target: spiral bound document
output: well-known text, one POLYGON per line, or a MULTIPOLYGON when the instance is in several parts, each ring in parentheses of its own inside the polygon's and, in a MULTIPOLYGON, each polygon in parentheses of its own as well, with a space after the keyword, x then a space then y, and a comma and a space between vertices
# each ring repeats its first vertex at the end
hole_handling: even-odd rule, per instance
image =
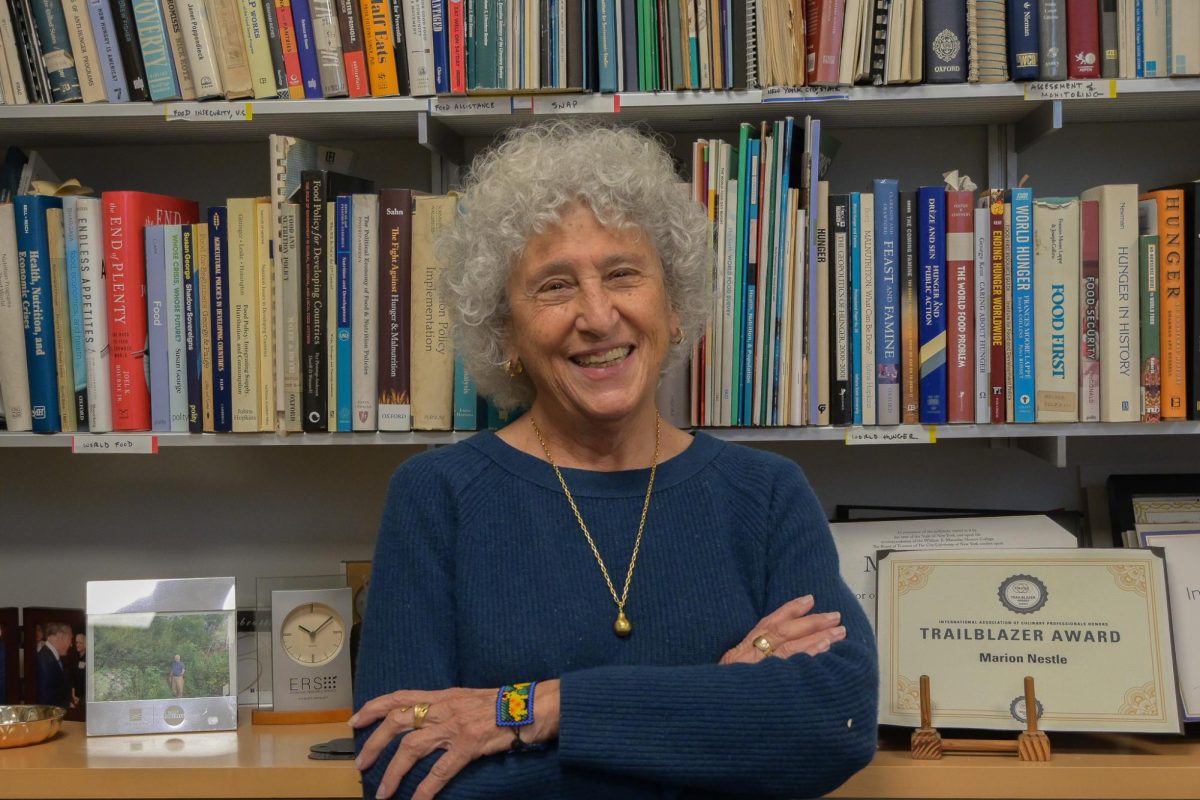
POLYGON ((762 36, 762 32, 759 27, 761 16, 758 12, 759 0, 747 0, 745 8, 746 30, 746 82, 747 88, 759 88, 759 67, 758 42, 762 36))

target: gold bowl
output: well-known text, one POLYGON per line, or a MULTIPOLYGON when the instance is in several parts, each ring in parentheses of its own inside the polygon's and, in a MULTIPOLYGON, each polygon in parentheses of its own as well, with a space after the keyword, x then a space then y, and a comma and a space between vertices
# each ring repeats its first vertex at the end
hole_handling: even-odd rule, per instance
POLYGON ((57 706, 43 705, 0 705, 0 749, 34 745, 52 738, 60 729, 65 710, 57 706))

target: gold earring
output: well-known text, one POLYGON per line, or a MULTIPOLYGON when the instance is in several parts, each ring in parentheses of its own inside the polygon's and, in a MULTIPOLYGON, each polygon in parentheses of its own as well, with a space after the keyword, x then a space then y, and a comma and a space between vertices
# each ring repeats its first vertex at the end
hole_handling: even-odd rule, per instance
POLYGON ((671 339, 671 343, 677 345, 682 343, 684 339, 684 335, 681 327, 677 328, 671 339))
POLYGON ((505 363, 505 370, 510 378, 514 378, 523 373, 524 369, 523 365, 519 358, 514 358, 505 363))

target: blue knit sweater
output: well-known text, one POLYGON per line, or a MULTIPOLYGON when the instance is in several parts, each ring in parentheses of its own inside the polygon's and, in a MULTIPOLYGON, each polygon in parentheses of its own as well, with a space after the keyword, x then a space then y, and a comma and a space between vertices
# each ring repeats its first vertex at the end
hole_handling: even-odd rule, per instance
MULTIPOLYGON (((735 795, 809 797, 829 792, 870 761, 876 746, 877 667, 873 635, 860 606, 840 578, 835 550, 821 508, 795 462, 699 434, 684 452, 660 465, 626 611, 634 630, 625 640, 614 636, 615 605, 550 466, 508 445, 492 433, 480 433, 468 441, 405 460, 392 478, 380 531, 355 683, 355 706, 395 689, 489 688, 523 680, 561 679, 561 717, 558 744, 547 751, 491 756, 471 763, 439 796, 449 798, 697 798, 735 795), (721 666, 716 662, 761 619, 789 599, 813 593, 817 611, 841 610, 848 637, 823 654, 721 666)), ((607 472, 563 469, 565 478, 619 589, 635 537, 650 470, 607 472)), ((364 776, 364 796, 372 799, 394 746, 364 776)), ((419 762, 395 795, 408 798, 435 758, 419 762)))

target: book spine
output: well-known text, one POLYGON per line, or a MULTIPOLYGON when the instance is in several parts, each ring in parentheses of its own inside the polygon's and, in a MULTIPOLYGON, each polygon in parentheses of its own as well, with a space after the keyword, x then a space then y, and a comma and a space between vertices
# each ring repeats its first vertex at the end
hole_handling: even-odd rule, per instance
MULTIPOLYGON (((245 48, 246 62, 249 69, 251 81, 251 91, 255 99, 264 99, 277 97, 278 93, 270 51, 270 44, 264 19, 264 0, 240 0, 238 6, 240 14, 242 42, 245 48)), ((269 4, 271 0, 265 0, 269 4)))
POLYGON ((1068 76, 1068 65, 1069 53, 1067 48, 1068 26, 1065 4, 1066 0, 1039 0, 1038 40, 1039 52, 1039 76, 1041 80, 1065 80, 1068 76))
POLYGON ((1099 246, 1101 422, 1136 421, 1140 418, 1140 381, 1137 362, 1140 349, 1138 330, 1137 265, 1138 245, 1136 223, 1137 198, 1135 185, 1105 185, 1084 193, 1082 198, 1099 200, 1100 224, 1099 246))
POLYGON ((430 0, 430 27, 433 52, 434 80, 434 86, 437 94, 448 94, 450 90, 449 77, 449 47, 448 32, 446 28, 446 17, 445 0, 430 0))
POLYGON ((1101 325, 1099 308, 1100 290, 1099 256, 1100 248, 1100 221, 1099 202, 1095 200, 1083 200, 1081 204, 1080 237, 1081 267, 1079 313, 1080 330, 1079 353, 1079 418, 1081 422, 1100 422, 1100 335, 1101 325))
POLYGON ((216 64, 225 98, 230 99, 254 97, 254 84, 247 46, 244 11, 239 0, 204 0, 212 46, 210 57, 216 64))
POLYGON ((135 102, 142 102, 151 100, 147 82, 147 78, 140 45, 138 40, 137 25, 131 0, 110 0, 110 6, 115 24, 118 45, 127 83, 128 99, 135 102))
POLYGON ((112 103, 128 102, 129 96, 124 67, 121 60, 116 33, 108 0, 87 0, 87 4, 98 54, 100 72, 104 85, 107 102, 112 103))
POLYGON ((1183 0, 1167 0, 1168 38, 1168 60, 1170 74, 1174 76, 1200 74, 1200 4, 1183 0))
POLYGON ((947 350, 947 422, 952 423, 973 423, 975 419, 975 387, 973 291, 974 254, 973 213, 973 193, 969 191, 948 191, 946 195, 946 275, 948 323, 947 350))
POLYGON ((974 338, 975 422, 979 424, 990 423, 989 397, 990 393, 990 297, 990 211, 986 208, 975 208, 974 213, 974 272, 973 281, 975 334, 974 338))
POLYGON ((1011 334, 1014 357, 1014 422, 1036 422, 1035 347, 1033 272, 1033 198, 1031 189, 1019 188, 1011 190, 1012 222, 1012 249, 1011 264, 1013 288, 1013 326, 1011 334))
POLYGON ((454 385, 453 408, 453 429, 461 431, 472 431, 478 428, 478 397, 475 382, 471 375, 466 370, 461 358, 457 356, 454 359, 454 370, 453 381, 454 385))
POLYGON ((450 77, 450 93, 457 95, 466 94, 467 79, 466 70, 466 29, 464 0, 447 0, 447 14, 449 49, 450 77))
POLYGON ((906 192, 901 195, 900 214, 900 283, 901 377, 902 424, 917 424, 919 420, 920 405, 919 400, 919 278, 917 232, 917 195, 913 192, 906 192))
POLYGON ((861 421, 863 425, 873 426, 877 423, 876 360, 875 356, 876 334, 876 288, 875 283, 876 273, 875 256, 876 252, 875 233, 875 199, 873 194, 864 192, 859 195, 860 205, 859 223, 860 227, 860 268, 858 273, 861 278, 860 305, 860 367, 858 374, 862 388, 861 395, 861 421))
POLYGON ((74 57, 82 98, 85 103, 98 102, 107 99, 102 73, 102 66, 97 54, 97 50, 89 13, 86 4, 86 0, 62 0, 64 16, 68 29, 68 37, 74 57))
POLYGON ((1001 423, 1006 422, 1007 390, 1007 371, 1006 344, 1008 328, 1006 324, 1007 306, 1005 290, 1006 256, 1004 214, 1004 198, 1002 190, 990 190, 985 197, 990 216, 989 250, 990 262, 989 278, 990 294, 989 313, 990 337, 990 422, 1001 423))
POLYGON ((186 424, 188 432, 203 433, 201 386, 202 354, 200 341, 199 288, 199 274, 195 248, 194 224, 180 225, 182 296, 182 313, 184 344, 184 369, 186 388, 186 424))
POLYGON ((1158 251, 1159 237, 1157 233, 1139 235, 1139 271, 1140 367, 1140 422, 1153 423, 1161 421, 1161 378, 1159 354, 1158 274, 1159 266, 1158 251))
POLYGON ((275 280, 271 236, 274 209, 268 197, 257 197, 255 201, 254 249, 255 309, 255 331, 257 378, 257 415, 260 431, 271 432, 276 429, 276 379, 275 280))
POLYGON ((36 432, 56 432, 62 429, 56 369, 57 356, 54 329, 46 209, 62 202, 51 198, 36 196, 16 196, 14 202, 16 229, 16 252, 20 273, 21 299, 30 399, 32 430, 36 432))
POLYGON ((348 96, 347 78, 343 62, 342 48, 334 0, 309 0, 309 7, 313 44, 316 52, 322 87, 325 97, 348 96))
POLYGON ((881 425, 898 425, 901 419, 901 403, 899 377, 901 328, 897 258, 899 246, 898 181, 891 179, 876 179, 873 186, 875 199, 876 277, 876 365, 877 423, 881 425))
POLYGON ((57 103, 83 100, 79 79, 69 41, 68 32, 62 6, 58 0, 31 0, 33 19, 42 55, 42 62, 49 76, 52 102, 57 103))
POLYGON ((166 29, 168 35, 172 61, 182 100, 197 100, 197 94, 188 56, 188 49, 182 13, 180 7, 185 0, 163 0, 163 11, 166 29))
POLYGON ((274 0, 262 0, 262 18, 268 46, 276 97, 283 99, 289 99, 289 88, 287 68, 283 48, 283 41, 279 19, 279 13, 274 0))
POLYGON ((1143 200, 1153 199, 1156 204, 1158 245, 1157 250, 1157 264, 1159 280, 1157 294, 1158 324, 1162 395, 1162 418, 1166 420, 1187 419, 1187 377, 1186 289, 1186 229, 1184 220, 1185 208, 1184 191, 1177 189, 1156 191, 1142 196, 1143 200))
POLYGON ((369 85, 372 96, 392 96, 399 92, 392 32, 387 0, 361 0, 361 8, 364 25, 364 48, 369 85))
POLYGON ((1009 69, 1013 81, 1036 80, 1039 76, 1039 22, 1036 4, 1023 0, 1008 0, 1007 14, 1009 57, 1009 69))
POLYGON ((288 99, 304 99, 306 95, 306 83, 303 75, 299 50, 299 34, 293 15, 293 0, 273 0, 279 29, 280 45, 286 82, 288 99))
POLYGON ((327 348, 326 277, 326 217, 325 183, 320 173, 305 172, 302 179, 300 245, 303 290, 302 299, 303 363, 303 431, 314 432, 328 430, 327 413, 328 401, 327 348))
POLYGON ((830 399, 830 424, 835 425, 847 425, 853 422, 853 403, 851 390, 850 293, 850 196, 844 194, 830 195, 830 212, 832 239, 832 279, 830 283, 830 298, 832 331, 830 337, 830 368, 831 376, 830 399))
POLYGON ((363 22, 359 6, 359 0, 336 0, 341 39, 342 57, 349 97, 364 97, 369 95, 370 89, 367 72, 363 30, 363 22))
MULTIPOLYGON (((313 28, 313 24, 309 0, 290 0, 290 7, 297 49, 297 56, 303 84, 303 97, 310 99, 319 99, 324 97, 324 91, 320 60, 313 28)), ((294 90, 290 94, 296 96, 294 90)))
POLYGON ((151 100, 157 102, 180 99, 180 91, 169 43, 160 0, 132 0, 132 6, 151 100))
POLYGON ((193 88, 197 99, 219 98, 224 96, 224 89, 220 77, 219 67, 215 59, 217 53, 206 8, 202 0, 178 0, 186 48, 186 57, 192 77, 193 88))
POLYGON ((200 390, 201 430, 210 433, 215 431, 214 422, 213 338, 214 334, 212 306, 212 273, 210 259, 209 226, 207 222, 192 224, 193 247, 196 281, 197 332, 200 369, 200 390))
POLYGON ((432 246, 446 226, 452 223, 456 213, 457 197, 416 197, 413 204, 412 225, 413 235, 411 285, 412 312, 412 416, 414 430, 448 430, 452 427, 453 349, 448 308, 441 295, 440 280, 442 265, 436 258, 432 246))
POLYGON ((232 385, 230 330, 230 312, 228 248, 228 215, 226 206, 216 206, 209 209, 208 225, 209 237, 209 257, 211 277, 213 404, 213 426, 215 432, 229 432, 233 430, 232 385))
POLYGON ((37 28, 30 0, 6 0, 15 26, 21 52, 21 59, 33 103, 51 103, 53 99, 46 67, 42 58, 41 46, 38 40, 37 28))
MULTIPOLYGON (((405 42, 411 96, 430 96, 436 94, 434 73, 433 38, 430 20, 431 13, 430 0, 407 0, 404 8, 405 42)), ((503 81, 506 50, 503 37, 499 35, 501 29, 498 25, 492 29, 496 34, 497 85, 492 88, 503 88, 507 86, 503 81)), ((497 12, 496 21, 501 21, 500 9, 503 0, 491 0, 497 12)))
POLYGON ((1168 53, 1168 23, 1167 0, 1143 0, 1140 4, 1142 15, 1142 39, 1144 43, 1144 77, 1170 77, 1168 53))
POLYGON ((148 334, 146 346, 149 363, 149 375, 151 410, 151 430, 163 432, 170 431, 170 399, 169 394, 167 324, 165 307, 167 302, 165 235, 165 225, 149 225, 144 229, 145 271, 148 334))
POLYGON ((378 428, 385 431, 411 431, 411 412, 409 386, 410 369, 411 253, 412 200, 410 189, 385 189, 380 192, 379 237, 379 361, 377 386, 378 428))
MULTIPOLYGON (((10 80, 6 86, 11 86, 13 97, 9 102, 13 104, 28 104, 30 100, 30 89, 27 83, 21 60, 22 51, 17 28, 7 3, 0 2, 0 56, 3 60, 10 80)), ((27 418, 28 408, 26 404, 24 412, 27 418)))
POLYGON ((1101 62, 1100 73, 1102 78, 1118 78, 1120 62, 1117 0, 1100 0, 1100 50, 1101 62))
POLYGON ((1146 77, 1145 66, 1145 23, 1143 0, 1133 0, 1133 18, 1131 31, 1133 40, 1133 55, 1134 73, 1132 77, 1141 78, 1146 77))
POLYGON ((1099 4, 1094 0, 1067 0, 1067 27, 1068 45, 1067 49, 1068 77, 1072 79, 1093 79, 1101 76, 1101 62, 1099 4))
POLYGON ((924 49, 925 83, 960 83, 967 81, 967 41, 966 6, 961 0, 925 0, 924 49))
POLYGON ((596 24, 599 66, 599 87, 601 92, 618 92, 616 11, 615 4, 616 0, 596 0, 596 24))
POLYGON ((302 428, 302 408, 303 402, 301 314, 302 283, 299 244, 300 209, 298 204, 288 202, 281 207, 279 247, 276 260, 282 296, 282 322, 276 334, 283 340, 283 359, 277 378, 283 388, 280 402, 285 432, 300 432, 302 428))
POLYGON ((850 276, 849 294, 850 312, 850 363, 852 424, 861 425, 863 420, 862 405, 863 390, 862 315, 862 238, 861 193, 851 192, 849 203, 849 232, 848 237, 850 276))
POLYGON ((1033 211, 1035 306, 1035 339, 1038 344, 1035 351, 1036 422, 1074 422, 1078 420, 1078 342, 1074 327, 1079 311, 1080 261, 1079 236, 1080 224, 1078 199, 1035 199, 1033 211))
POLYGON ((0 384, 3 388, 3 408, 6 426, 10 432, 32 431, 29 365, 27 361, 25 322, 23 315, 28 307, 23 305, 22 288, 23 281, 18 253, 16 217, 13 203, 0 204, 0 384))
POLYGON ((351 399, 353 412, 352 429, 356 431, 371 431, 377 428, 378 358, 377 312, 379 301, 378 196, 374 194, 355 194, 352 201, 352 238, 351 247, 353 291, 351 321, 352 326, 353 380, 351 399))
POLYGON ((73 373, 73 354, 64 237, 63 212, 61 205, 47 208, 45 212, 49 246, 48 250, 50 271, 53 335, 55 340, 56 358, 55 367, 60 418, 63 432, 73 432, 79 430, 79 421, 76 414, 75 385, 73 373))
POLYGON ((945 272, 946 192, 940 187, 928 186, 920 188, 918 210, 921 239, 919 245, 921 292, 921 305, 919 325, 920 365, 920 421, 924 424, 941 424, 947 422, 946 381, 946 349, 945 272))
POLYGON ((337 432, 342 429, 338 427, 338 371, 337 318, 338 274, 335 248, 337 223, 336 201, 326 201, 326 211, 325 218, 326 232, 325 297, 329 298, 331 304, 325 312, 328 316, 325 326, 326 367, 328 396, 326 405, 328 432, 337 432))
POLYGON ((77 205, 79 198, 72 196, 63 198, 61 219, 64 234, 65 270, 69 319, 69 340, 73 382, 71 396, 73 400, 72 409, 79 430, 89 429, 86 355, 84 343, 83 291, 80 267, 77 205))
POLYGON ((869 73, 872 84, 879 85, 886 83, 887 61, 887 32, 890 20, 891 0, 868 0, 874 7, 874 11, 871 17, 874 21, 870 31, 870 68, 869 73))
POLYGON ((352 199, 350 195, 338 195, 335 202, 335 261, 337 294, 334 299, 336 316, 336 379, 337 389, 336 418, 339 432, 351 430, 352 422, 352 390, 353 372, 351 362, 352 331, 351 326, 352 313, 351 309, 352 271, 351 263, 352 217, 352 199))
POLYGON ((257 355, 256 344, 258 331, 255 250, 255 229, 256 215, 254 198, 232 198, 227 201, 228 217, 228 269, 231 375, 231 400, 233 432, 255 432, 259 430, 258 405, 257 355))
POLYGON ((164 241, 166 298, 165 304, 168 384, 169 430, 173 432, 188 432, 186 348, 185 323, 184 319, 182 229, 191 225, 166 225, 164 241))

